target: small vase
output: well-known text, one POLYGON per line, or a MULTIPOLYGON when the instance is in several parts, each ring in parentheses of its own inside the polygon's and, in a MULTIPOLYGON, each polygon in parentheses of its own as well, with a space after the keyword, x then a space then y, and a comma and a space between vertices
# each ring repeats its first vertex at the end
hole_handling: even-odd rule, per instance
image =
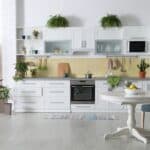
POLYGON ((143 79, 144 78, 146 77, 146 72, 145 71, 141 71, 140 73, 139 71, 139 77, 143 79))

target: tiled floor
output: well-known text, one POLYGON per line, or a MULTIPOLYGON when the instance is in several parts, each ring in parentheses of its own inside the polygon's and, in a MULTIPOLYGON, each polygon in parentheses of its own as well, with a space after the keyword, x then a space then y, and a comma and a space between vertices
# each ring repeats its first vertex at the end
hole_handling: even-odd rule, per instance
MULTIPOLYGON (((116 127, 124 125, 126 119, 126 115, 121 115, 122 121, 118 120, 102 120, 94 121, 72 120, 56 120, 46 119, 45 114, 16 114, 12 116, 0 115, 0 150, 150 150, 150 144, 146 145, 140 142, 130 138, 124 137, 117 139, 110 140, 106 141, 104 140, 103 135, 109 131, 113 131, 116 127)), ((149 125, 148 120, 146 127, 150 126, 149 125)))

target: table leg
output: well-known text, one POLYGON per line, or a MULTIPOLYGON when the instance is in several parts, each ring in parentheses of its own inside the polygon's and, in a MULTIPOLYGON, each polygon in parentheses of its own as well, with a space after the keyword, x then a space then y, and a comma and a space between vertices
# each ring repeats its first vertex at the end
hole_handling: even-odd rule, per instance
POLYGON ((120 136, 125 135, 130 135, 141 141, 145 143, 148 143, 148 139, 140 132, 141 130, 140 128, 136 128, 135 112, 135 110, 136 104, 128 104, 128 114, 127 127, 122 128, 118 128, 117 131, 113 132, 114 133, 107 134, 103 137, 105 137, 105 139, 107 139, 120 136))

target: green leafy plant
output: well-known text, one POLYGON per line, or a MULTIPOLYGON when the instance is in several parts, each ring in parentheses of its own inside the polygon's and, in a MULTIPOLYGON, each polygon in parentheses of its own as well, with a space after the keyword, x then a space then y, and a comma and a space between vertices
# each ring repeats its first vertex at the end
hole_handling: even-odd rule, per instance
POLYGON ((107 16, 102 17, 101 21, 99 22, 101 22, 101 26, 105 28, 114 27, 121 27, 122 25, 121 21, 120 20, 117 15, 108 14, 107 16))
POLYGON ((16 68, 16 73, 14 77, 12 78, 16 81, 21 80, 24 78, 25 78, 25 74, 27 73, 28 67, 28 63, 27 63, 23 61, 19 61, 16 63, 15 70, 16 68))
POLYGON ((69 21, 64 17, 60 15, 54 15, 56 16, 52 16, 47 22, 47 27, 68 27, 69 25, 69 21))
POLYGON ((141 59, 140 64, 137 65, 137 67, 140 71, 141 72, 145 72, 148 67, 149 69, 150 65, 149 64, 145 62, 145 59, 141 59))
POLYGON ((9 90, 6 86, 2 86, 1 84, 0 89, 0 100, 6 101, 7 99, 8 101, 10 91, 9 90))
POLYGON ((115 88, 116 87, 120 84, 121 78, 122 77, 116 76, 108 76, 107 81, 107 83, 112 87, 110 88, 115 88))

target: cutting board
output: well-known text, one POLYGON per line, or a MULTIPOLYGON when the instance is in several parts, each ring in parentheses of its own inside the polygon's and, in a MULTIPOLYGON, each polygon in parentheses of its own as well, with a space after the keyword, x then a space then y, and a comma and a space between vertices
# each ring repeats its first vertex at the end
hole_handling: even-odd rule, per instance
POLYGON ((64 77, 64 75, 65 73, 70 74, 70 67, 69 63, 59 63, 58 66, 58 76, 60 77, 64 77))

